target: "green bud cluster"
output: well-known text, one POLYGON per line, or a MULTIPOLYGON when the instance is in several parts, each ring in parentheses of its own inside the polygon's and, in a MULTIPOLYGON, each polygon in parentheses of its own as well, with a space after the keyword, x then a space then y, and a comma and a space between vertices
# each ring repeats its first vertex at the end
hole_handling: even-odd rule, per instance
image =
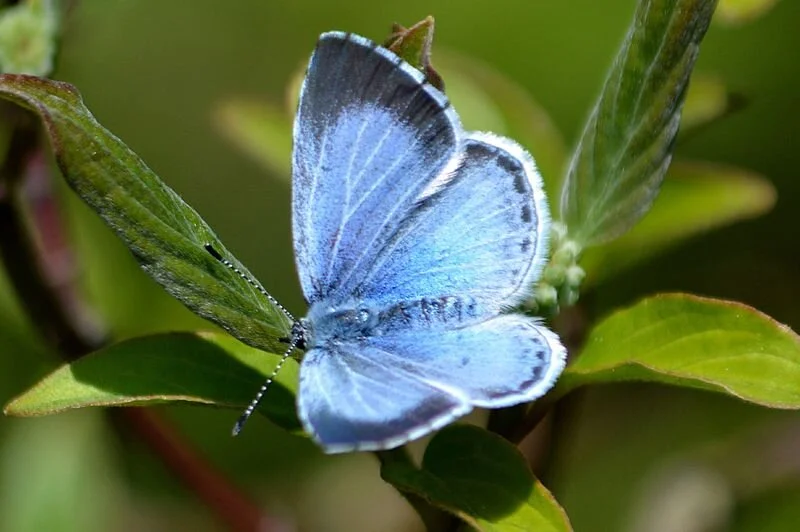
POLYGON ((53 0, 28 0, 0 10, 0 72, 7 73, 28 74, 42 76, 50 74, 56 49, 56 39, 58 31, 58 14, 53 0))
POLYGON ((578 301, 580 286, 585 276, 585 272, 577 263, 582 250, 580 245, 568 237, 566 225, 556 221, 552 226, 551 241, 551 255, 550 260, 544 270, 540 281, 536 287, 533 295, 526 305, 527 309, 542 315, 553 315, 558 313, 561 305, 572 306, 578 301))

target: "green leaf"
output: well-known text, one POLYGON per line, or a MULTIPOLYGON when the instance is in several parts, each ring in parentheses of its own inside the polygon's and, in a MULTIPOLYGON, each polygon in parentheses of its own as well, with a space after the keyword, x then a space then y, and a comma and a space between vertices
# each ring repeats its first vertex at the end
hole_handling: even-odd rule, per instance
POLYGON ((588 272, 587 283, 596 283, 621 272, 641 261, 696 235, 768 212, 776 202, 776 193, 772 184, 760 175, 739 168, 710 163, 677 161, 671 166, 657 201, 651 210, 636 227, 622 237, 604 246, 588 249, 581 260, 581 266, 588 272))
POLYGON ((429 83, 441 90, 445 88, 441 77, 431 65, 431 51, 434 34, 434 19, 431 15, 407 29, 399 24, 393 24, 393 31, 389 38, 384 42, 384 46, 413 66, 423 72, 429 83))
POLYGON ((420 470, 402 460, 384 460, 381 470, 382 477, 402 491, 420 497, 454 514, 480 531, 508 531, 535 530, 539 532, 572 530, 566 514, 542 484, 534 478, 524 458, 515 446, 498 436, 478 427, 456 424, 443 429, 431 441, 426 450, 420 470))
POLYGON ((27 0, 8 7, 4 7, 0 13, 0 72, 40 75, 47 75, 52 71, 60 20, 60 11, 53 0, 27 0))
POLYGON ((715 22, 718 22, 729 25, 738 25, 752 21, 768 12, 777 4, 778 0, 720 0, 717 12, 714 18, 715 22))
POLYGON ((158 178, 137 155, 97 122, 84 105, 77 90, 69 84, 28 76, 0 74, 0 96, 33 111, 41 117, 62 173, 70 185, 87 204, 94 209, 128 246, 144 270, 195 313, 216 323, 247 344, 270 351, 282 349, 276 338, 286 336, 290 329, 290 320, 277 306, 239 275, 224 266, 203 248, 209 243, 246 276, 253 277, 225 248, 211 229, 192 208, 158 178))
POLYGON ((277 106, 265 101, 258 101, 239 98, 232 98, 221 103, 215 111, 214 120, 225 137, 244 152, 267 169, 280 176, 284 176, 288 179, 291 174, 292 130, 292 117, 284 111, 283 106, 277 106))
POLYGON ((703 0, 640 0, 634 22, 613 65, 599 99, 590 117, 571 161, 561 198, 561 216, 567 227, 570 238, 584 247, 610 241, 627 231, 649 210, 669 165, 686 89, 699 49, 699 44, 706 32, 717 1, 703 0))
POLYGON ((683 294, 663 294, 646 299, 629 308, 616 312, 596 326, 590 334, 579 357, 567 368, 556 386, 555 395, 559 396, 579 386, 595 383, 626 381, 651 381, 720 392, 754 403, 774 408, 800 409, 800 338, 792 330, 760 312, 743 304, 683 294))
MULTIPOLYGON (((191 333, 185 332, 154 335, 127 340, 100 350, 56 370, 6 406, 4 411, 7 415, 22 416, 48 415, 71 409, 95 406, 140 406, 175 401, 181 401, 244 409, 282 357, 249 347, 223 333, 191 333)), ((294 403, 299 365, 292 359, 288 359, 258 409, 277 424, 291 430, 299 429, 294 403)))

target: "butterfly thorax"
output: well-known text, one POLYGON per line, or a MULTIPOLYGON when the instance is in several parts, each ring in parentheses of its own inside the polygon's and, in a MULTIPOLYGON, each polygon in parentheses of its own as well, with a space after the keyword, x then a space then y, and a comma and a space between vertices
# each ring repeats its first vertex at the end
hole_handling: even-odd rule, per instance
POLYGON ((312 305, 307 316, 300 321, 305 342, 308 349, 330 342, 342 341, 341 342, 353 341, 372 335, 378 322, 378 312, 363 305, 341 305, 333 306, 320 301, 312 305))

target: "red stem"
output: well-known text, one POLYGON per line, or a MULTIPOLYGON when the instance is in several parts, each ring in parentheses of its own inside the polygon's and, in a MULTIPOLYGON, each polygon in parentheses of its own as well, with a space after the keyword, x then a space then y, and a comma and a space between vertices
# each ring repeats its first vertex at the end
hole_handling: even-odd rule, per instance
POLYGON ((208 505, 231 530, 245 532, 258 531, 267 532, 272 531, 276 532, 289 529, 286 525, 265 515, 258 506, 244 496, 221 474, 212 468, 198 453, 188 446, 179 434, 159 416, 145 408, 127 408, 119 411, 125 422, 126 426, 130 426, 141 440, 158 456, 169 470, 195 492, 198 497, 208 505))

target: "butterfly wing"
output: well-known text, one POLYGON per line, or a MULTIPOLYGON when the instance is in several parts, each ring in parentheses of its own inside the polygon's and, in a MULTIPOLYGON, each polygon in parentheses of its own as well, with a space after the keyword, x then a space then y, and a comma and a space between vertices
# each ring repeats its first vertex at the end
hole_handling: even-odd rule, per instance
POLYGON ((298 412, 306 430, 329 452, 392 448, 437 429, 471 410, 473 406, 496 408, 533 400, 547 391, 563 368, 566 353, 554 334, 539 326, 533 319, 520 315, 502 315, 468 327, 444 330, 410 331, 399 334, 367 337, 358 342, 311 350, 303 361, 298 399, 298 412))
POLYGON ((355 294, 381 308, 396 302, 448 296, 471 297, 479 302, 484 315, 492 315, 521 301, 530 291, 546 260, 550 220, 541 179, 529 154, 511 140, 490 135, 472 133, 463 141, 461 164, 454 173, 442 176, 424 191, 417 203, 382 249, 371 269, 359 279, 355 294))
POLYGON ((301 91, 294 129, 293 172, 293 231, 295 252, 302 287, 309 304, 324 299, 333 302, 349 299, 352 295, 343 278, 359 277, 374 261, 383 244, 383 235, 392 234, 419 195, 453 158, 460 143, 460 127, 457 116, 444 96, 425 81, 423 75, 390 52, 361 37, 340 33, 327 33, 322 36, 312 57, 301 91))
POLYGON ((366 343, 333 345, 308 351, 303 359, 298 394, 298 415, 306 431, 329 453, 392 448, 444 426, 470 410, 471 406, 464 397, 418 379, 415 374, 385 364, 384 352, 366 343))

